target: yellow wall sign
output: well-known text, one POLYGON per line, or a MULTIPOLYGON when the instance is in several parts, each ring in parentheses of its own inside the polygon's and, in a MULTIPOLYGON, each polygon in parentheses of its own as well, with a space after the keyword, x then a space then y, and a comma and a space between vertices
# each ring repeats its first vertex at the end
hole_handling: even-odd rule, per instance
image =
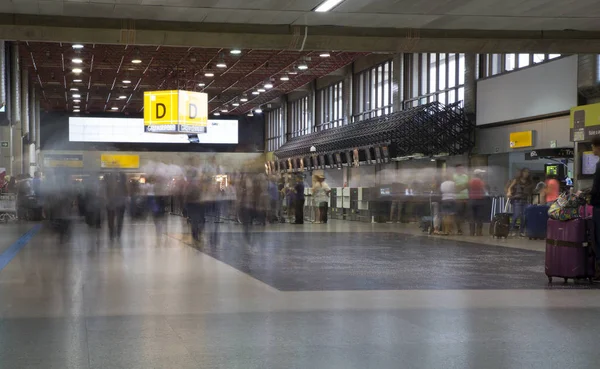
POLYGON ((592 137, 600 135, 600 103, 585 105, 571 108, 570 119, 570 135, 571 141, 577 142, 582 141, 586 141, 592 138, 592 137))
POLYGON ((140 162, 139 155, 119 155, 105 154, 101 154, 101 168, 124 169, 138 169, 140 162))
POLYGON ((144 93, 144 124, 146 132, 165 133, 180 133, 201 134, 207 132, 208 110, 208 94, 190 91, 170 90, 164 91, 148 91, 144 93))
POLYGON ((514 149, 518 148, 522 148, 529 147, 533 146, 533 131, 525 131, 521 132, 514 132, 510 133, 510 148, 514 149))

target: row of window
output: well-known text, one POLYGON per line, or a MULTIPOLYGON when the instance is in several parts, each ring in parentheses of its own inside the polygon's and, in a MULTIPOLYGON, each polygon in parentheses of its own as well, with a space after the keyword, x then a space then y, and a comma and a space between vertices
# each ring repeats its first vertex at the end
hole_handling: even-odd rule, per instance
MULTIPOLYGON (((353 110, 352 121, 358 121, 391 113, 394 108, 394 94, 402 89, 404 97, 401 108, 405 109, 436 101, 445 104, 451 104, 464 100, 465 87, 465 53, 418 53, 405 55, 404 60, 404 86, 394 79, 393 61, 390 60, 354 75, 352 94, 353 110)), ((267 114, 267 146, 269 151, 277 150, 286 140, 286 134, 293 138, 321 130, 338 127, 348 123, 343 114, 344 86, 343 82, 339 82, 316 92, 317 122, 313 121, 313 108, 309 96, 293 102, 289 104, 291 124, 291 132, 286 131, 283 109, 277 109, 267 114)), ((478 54, 477 77, 484 78, 541 63, 560 57, 560 54, 478 54)))

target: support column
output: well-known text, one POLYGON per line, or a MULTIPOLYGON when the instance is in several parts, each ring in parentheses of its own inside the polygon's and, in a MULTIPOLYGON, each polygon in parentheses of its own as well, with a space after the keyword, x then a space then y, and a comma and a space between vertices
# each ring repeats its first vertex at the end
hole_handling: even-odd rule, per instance
POLYGON ((38 156, 37 159, 38 167, 41 162, 41 158, 39 157, 39 153, 41 149, 41 116, 40 112, 41 108, 41 94, 37 93, 36 96, 34 108, 35 116, 35 131, 36 133, 35 138, 35 142, 37 151, 36 155, 38 156))
POLYGON ((476 95, 477 61, 477 54, 465 54, 465 85, 464 104, 465 112, 469 118, 474 120, 476 116, 476 95))
POLYGON ((21 68, 21 130, 23 149, 22 153, 23 163, 23 174, 28 174, 30 171, 30 155, 31 151, 30 147, 29 132, 30 127, 29 122, 30 115, 29 114, 29 78, 27 68, 21 68))
POLYGON ((37 158, 37 153, 36 138, 37 134, 36 127, 36 114, 35 109, 36 93, 35 88, 32 82, 29 86, 29 99, 28 103, 29 125, 29 172, 32 177, 37 169, 38 165, 37 158))
MULTIPOLYGON (((12 174, 12 147, 11 143, 12 139, 12 133, 11 126, 0 126, 0 141, 9 142, 9 148, 0 148, 0 168, 5 168, 7 174, 12 174)), ((4 107, 6 112, 10 112, 10 108, 6 106, 7 102, 6 89, 7 76, 6 73, 7 69, 6 67, 7 63, 6 58, 5 41, 0 40, 0 107, 4 107)))
POLYGON ((353 99, 353 68, 351 65, 347 70, 347 72, 344 77, 343 83, 342 100, 342 104, 343 124, 346 125, 352 123, 352 107, 354 102, 353 99))
POLYGON ((393 69, 392 74, 392 95, 393 111, 396 112, 403 110, 404 92, 404 53, 395 54, 392 62, 393 69))
POLYGON ((23 173, 23 158, 22 135, 21 112, 21 97, 20 66, 19 49, 17 43, 12 43, 11 48, 11 61, 10 65, 11 71, 11 119, 12 133, 11 137, 12 157, 12 162, 13 162, 11 175, 19 175, 23 173))

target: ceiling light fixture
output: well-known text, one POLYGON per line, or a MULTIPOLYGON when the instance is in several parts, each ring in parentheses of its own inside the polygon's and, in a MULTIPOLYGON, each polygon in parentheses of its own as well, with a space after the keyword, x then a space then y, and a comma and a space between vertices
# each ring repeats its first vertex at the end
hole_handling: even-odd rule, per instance
POLYGON ((292 75, 296 75, 299 73, 295 70, 292 70, 288 72, 288 74, 292 75))
POLYGON ((75 113, 79 113, 80 111, 80 109, 74 109, 73 112, 75 113))
POLYGON ((76 58, 72 59, 72 62, 76 64, 80 64, 84 62, 83 61, 81 58, 76 58))
POLYGON ((261 114, 263 112, 261 108, 256 108, 254 111, 254 113, 261 114))
POLYGON ((238 102, 234 102, 233 101, 232 106, 236 107, 240 106, 240 103, 238 102))
POLYGON ((74 49, 80 49, 84 48, 84 45, 80 44, 73 44, 72 47, 74 49))
POLYGON ((263 88, 259 88, 256 90, 260 93, 263 93, 267 91, 263 88))
POLYGON ((80 106, 73 106, 74 109, 80 109, 80 106))
POLYGON ((131 80, 126 79, 122 81, 122 83, 127 84, 131 84, 131 80))
POLYGON ((240 98, 240 102, 247 102, 248 100, 247 96, 245 95, 240 98))
POLYGON ((203 75, 206 77, 210 77, 208 78, 213 77, 214 77, 214 73, 212 72, 207 72, 203 75))
POLYGON ((331 56, 332 55, 328 52, 322 52, 318 55, 323 58, 327 58, 331 56))
POLYGON ((253 112, 251 111, 249 112, 248 112, 247 116, 252 117, 254 116, 253 112))
POLYGON ((78 68, 74 68, 73 70, 72 68, 72 72, 76 74, 78 74, 82 73, 82 69, 78 68))
POLYGON ((72 97, 75 98, 79 98, 82 96, 79 94, 73 94, 72 97))
POLYGON ((110 108, 112 109, 110 110, 114 111, 119 110, 119 108, 115 106, 110 108))
POLYGON ((223 113, 227 113, 229 110, 226 108, 221 108, 220 112, 221 111, 223 113))
POLYGON ((252 95, 258 95, 261 93, 258 91, 254 91, 253 90, 252 95))
POLYGON ((273 84, 271 82, 267 82, 266 84, 265 82, 264 88, 267 89, 271 89, 273 88, 273 84))
POLYGON ((213 115, 216 116, 220 116, 221 115, 220 112, 216 111, 218 112, 214 112, 213 115))
POLYGON ((201 82, 197 84, 199 85, 197 86, 201 87, 205 87, 207 85, 205 83, 201 82))
POLYGON ((221 60, 217 62, 216 67, 219 68, 227 68, 227 65, 224 60, 221 60))
POLYGON ((79 89, 77 88, 72 87, 74 88, 70 88, 70 91, 79 91, 79 89))
POLYGON ((337 6, 345 0, 325 0, 325 1, 321 3, 318 7, 313 10, 316 12, 327 12, 331 10, 335 7, 337 6))
POLYGON ((120 95, 118 98, 118 99, 123 100, 123 99, 127 99, 127 96, 123 95, 120 95))
POLYGON ((80 103, 81 100, 77 99, 74 99, 73 102, 76 103, 80 103))
POLYGON ((241 54, 242 51, 239 49, 232 49, 230 52, 230 54, 234 55, 238 55, 241 54))
POLYGON ((288 75, 286 74, 287 75, 282 75, 280 78, 281 81, 289 81, 290 79, 288 75))
POLYGON ((76 83, 81 83, 82 81, 82 79, 74 79, 73 82, 76 83))
POLYGON ((302 62, 303 63, 298 64, 297 68, 299 69, 297 70, 301 70, 303 71, 308 69, 308 65, 306 63, 302 62))
POLYGON ((134 64, 138 64, 142 63, 142 60, 138 58, 135 58, 130 62, 134 64))

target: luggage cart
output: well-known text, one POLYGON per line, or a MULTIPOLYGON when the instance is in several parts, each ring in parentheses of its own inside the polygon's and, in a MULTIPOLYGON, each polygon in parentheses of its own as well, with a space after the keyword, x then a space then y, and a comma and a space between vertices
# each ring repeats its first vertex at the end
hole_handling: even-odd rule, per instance
POLYGON ((16 194, 0 194, 0 223, 6 223, 18 220, 17 219, 16 194))

